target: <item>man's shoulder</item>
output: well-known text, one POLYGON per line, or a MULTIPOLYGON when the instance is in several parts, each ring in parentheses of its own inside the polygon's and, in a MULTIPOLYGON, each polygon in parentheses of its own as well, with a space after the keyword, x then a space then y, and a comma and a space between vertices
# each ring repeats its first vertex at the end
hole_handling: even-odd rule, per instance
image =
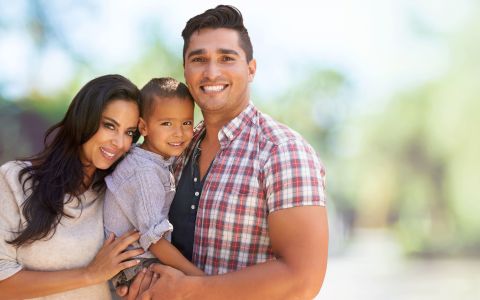
POLYGON ((297 132, 286 125, 274 119, 270 116, 262 112, 258 111, 258 120, 257 124, 258 128, 259 136, 267 142, 275 145, 279 145, 291 142, 305 142, 302 136, 297 132))

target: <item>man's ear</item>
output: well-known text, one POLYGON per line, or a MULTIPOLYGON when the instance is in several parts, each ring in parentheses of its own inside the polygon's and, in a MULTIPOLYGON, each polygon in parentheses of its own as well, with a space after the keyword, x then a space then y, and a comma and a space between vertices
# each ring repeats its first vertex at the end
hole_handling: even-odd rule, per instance
POLYGON ((138 126, 140 134, 145 137, 146 135, 147 137, 148 132, 146 122, 142 117, 140 117, 138 126))
POLYGON ((256 71, 256 61, 257 60, 253 59, 248 63, 249 76, 248 74, 249 82, 252 82, 254 78, 256 71))

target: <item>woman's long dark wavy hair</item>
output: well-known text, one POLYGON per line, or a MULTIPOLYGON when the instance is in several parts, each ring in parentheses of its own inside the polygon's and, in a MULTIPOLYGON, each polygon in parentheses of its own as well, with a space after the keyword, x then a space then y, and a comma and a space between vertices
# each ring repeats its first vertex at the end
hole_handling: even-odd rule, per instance
MULTIPOLYGON (((81 89, 73 99, 63 119, 48 129, 45 134, 44 141, 45 147, 43 151, 36 155, 26 159, 32 163, 26 165, 20 172, 18 178, 23 184, 24 193, 30 192, 22 207, 22 211, 26 221, 18 236, 9 242, 17 247, 45 238, 54 234, 56 228, 62 217, 72 217, 64 212, 64 204, 78 198, 87 188, 84 182, 84 167, 80 158, 81 148, 98 130, 104 109, 111 100, 125 100, 135 102, 140 107, 140 93, 137 87, 126 78, 120 75, 105 75, 92 80, 85 85, 81 89), (26 182, 31 182, 31 187, 26 189, 26 182), (65 195, 71 196, 65 202, 65 195)), ((96 170, 93 182, 93 189, 100 193, 104 188, 104 177, 114 169, 114 164, 108 170, 96 170)), ((134 143, 139 137, 137 129, 137 133, 133 139, 134 143)))

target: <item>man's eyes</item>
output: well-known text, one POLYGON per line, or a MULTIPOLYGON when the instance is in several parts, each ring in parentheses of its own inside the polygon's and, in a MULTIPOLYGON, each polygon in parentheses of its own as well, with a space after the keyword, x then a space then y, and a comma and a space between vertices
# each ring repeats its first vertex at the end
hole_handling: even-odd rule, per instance
POLYGON ((222 61, 233 61, 236 60, 232 57, 228 56, 224 56, 223 58, 222 56, 222 61))
MULTIPOLYGON (((235 58, 231 56, 222 56, 219 61, 225 62, 234 61, 235 61, 235 58)), ((208 60, 207 58, 203 57, 195 57, 191 59, 191 62, 207 62, 208 60)))
POLYGON ((195 57, 190 61, 195 62, 203 62, 207 61, 207 59, 203 57, 195 57))
POLYGON ((170 122, 163 122, 159 124, 162 126, 170 126, 173 124, 170 122))

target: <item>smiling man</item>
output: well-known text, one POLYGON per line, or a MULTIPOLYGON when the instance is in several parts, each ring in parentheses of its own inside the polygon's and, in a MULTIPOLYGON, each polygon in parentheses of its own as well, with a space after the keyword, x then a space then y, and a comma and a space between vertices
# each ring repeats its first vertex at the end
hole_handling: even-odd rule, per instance
MULTIPOLYGON (((183 254, 210 276, 201 277, 187 276, 171 267, 156 265, 152 269, 160 277, 141 295, 141 299, 312 299, 319 292, 325 275, 328 243, 328 227, 325 205, 324 170, 311 146, 297 133, 257 110, 250 100, 249 86, 255 76, 256 68, 252 46, 240 12, 235 7, 220 5, 190 19, 182 33, 184 40, 184 73, 189 90, 204 116, 204 122, 198 126, 190 148, 178 164, 177 173, 179 180, 176 194, 169 215, 173 225, 172 242, 183 254)), ((129 297, 134 299, 141 286, 147 286, 151 279, 141 275, 132 286, 129 297)))

